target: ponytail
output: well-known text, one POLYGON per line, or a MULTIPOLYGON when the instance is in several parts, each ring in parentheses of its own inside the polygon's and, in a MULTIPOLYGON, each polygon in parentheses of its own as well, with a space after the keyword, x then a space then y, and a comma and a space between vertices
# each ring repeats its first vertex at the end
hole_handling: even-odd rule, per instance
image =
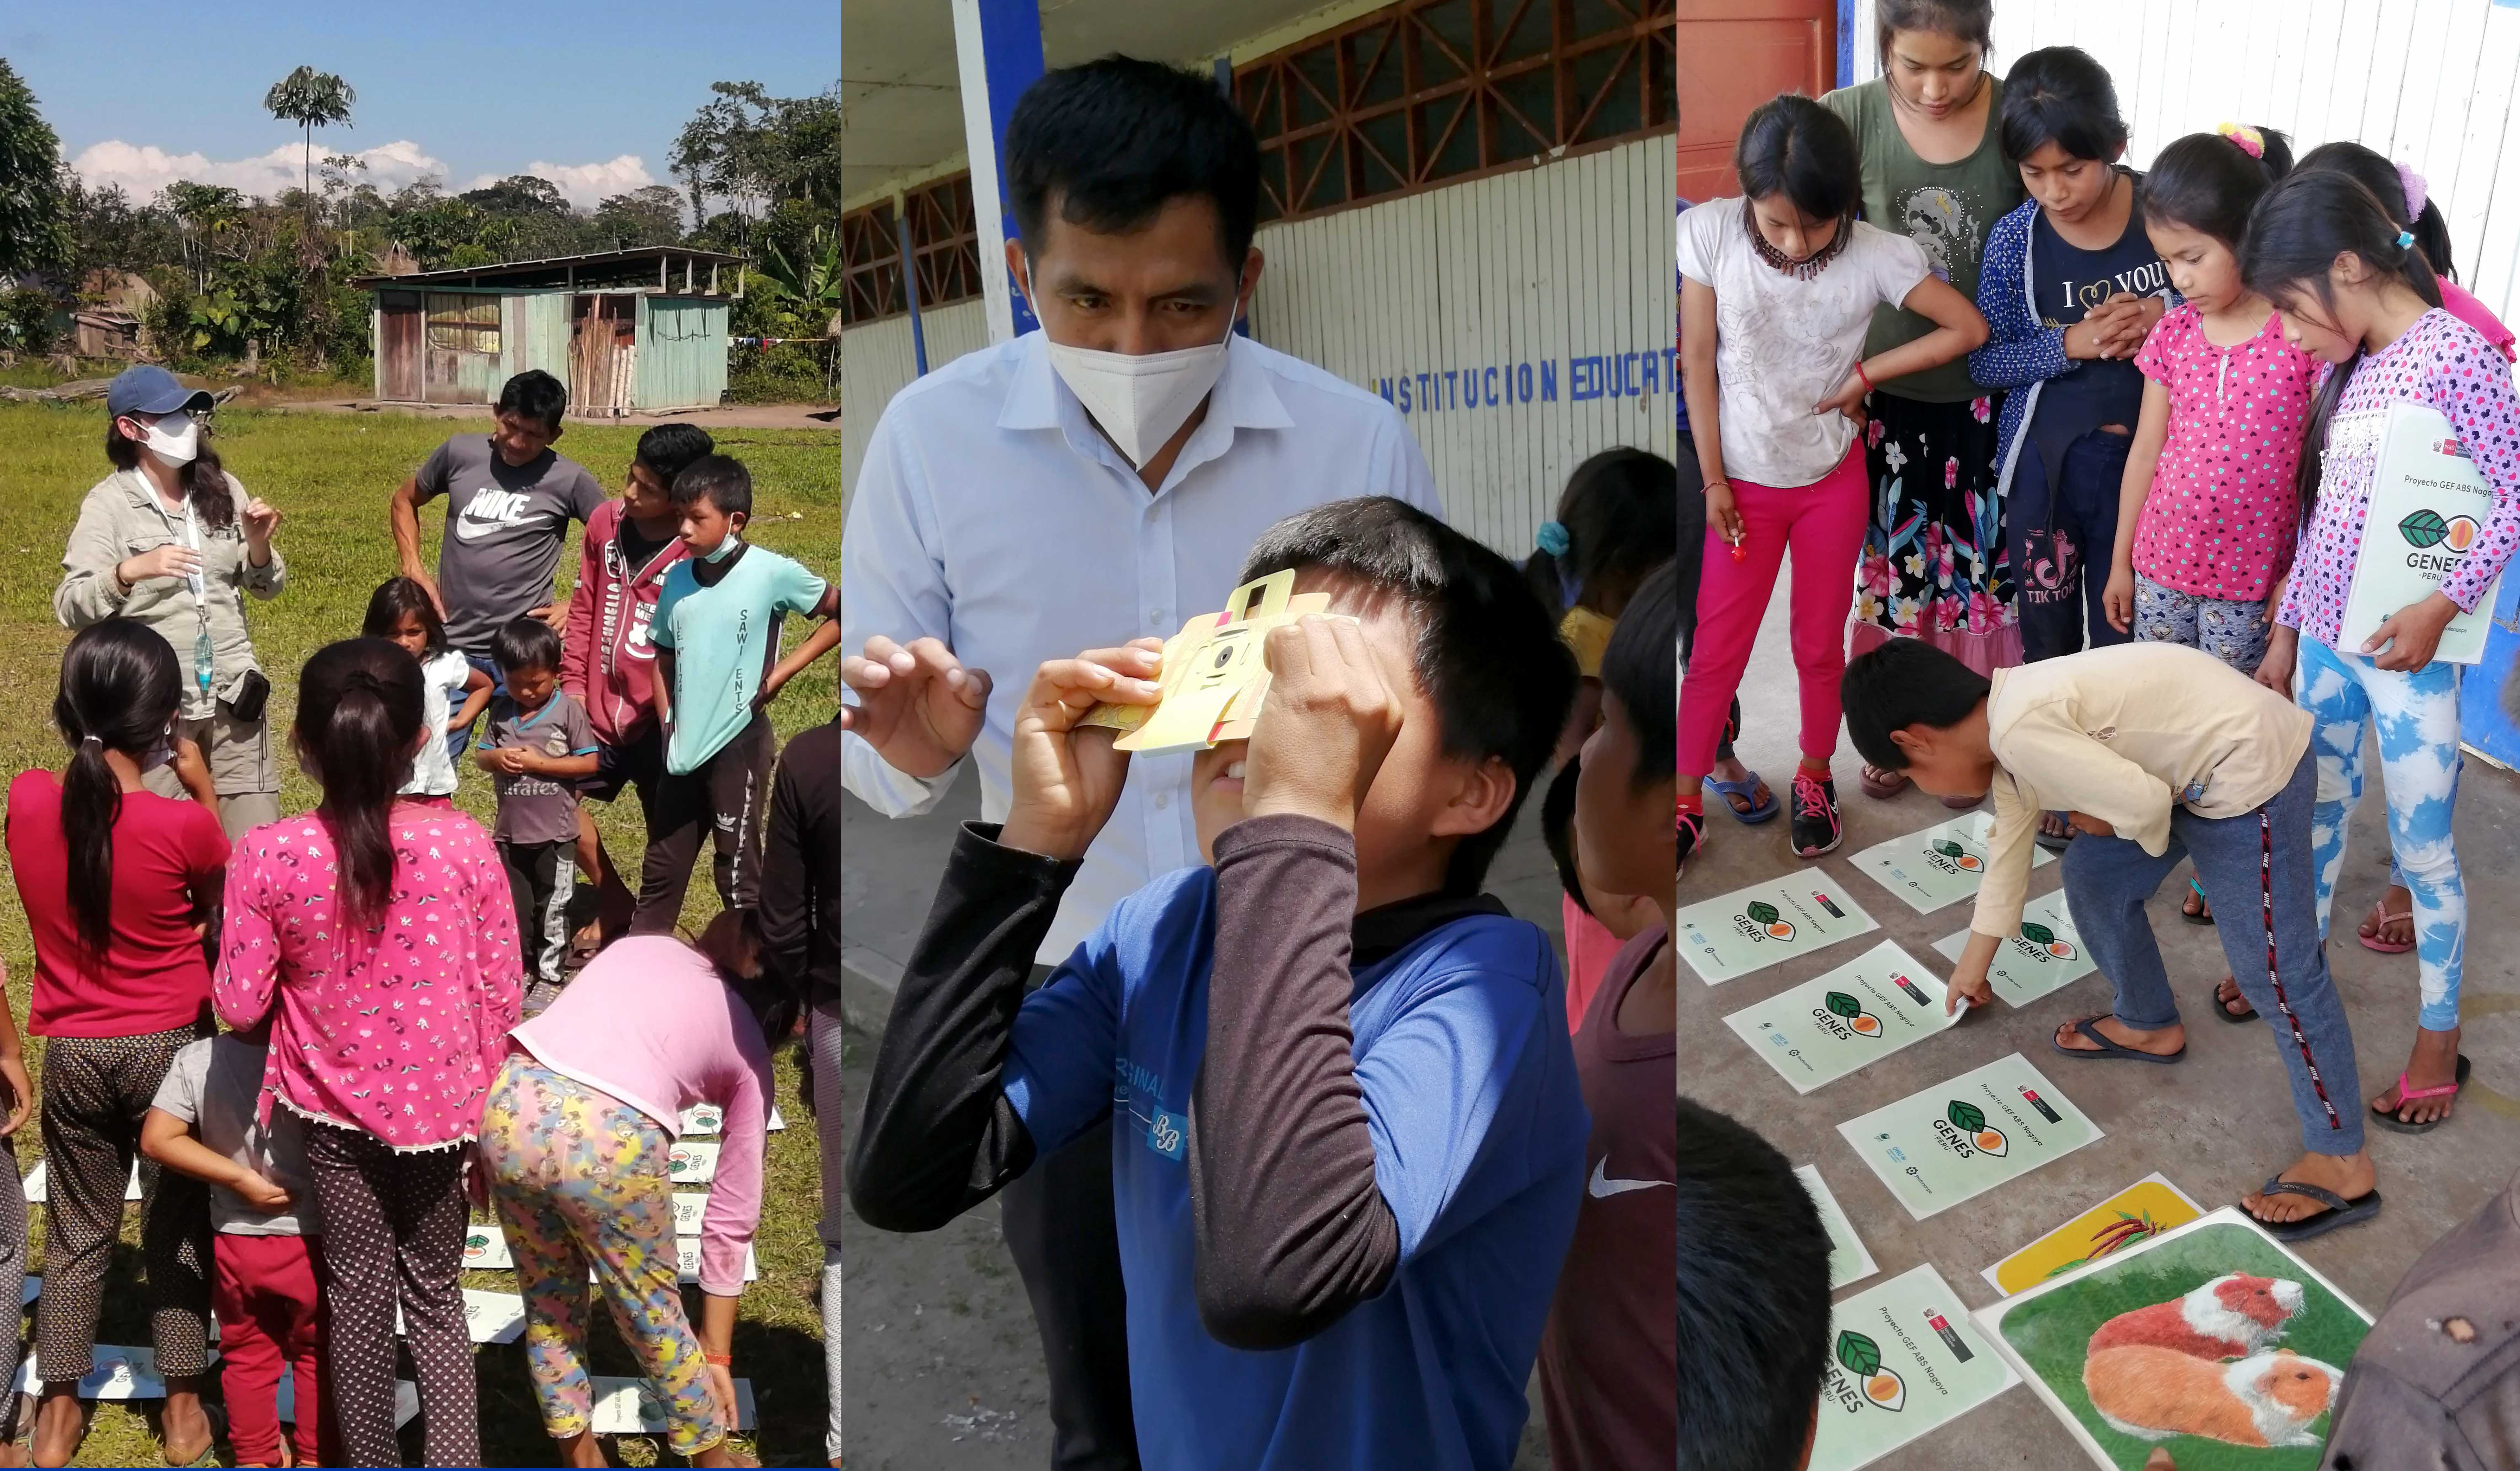
POLYGON ((2179 225, 2211 237, 2236 252, 2244 237, 2251 210, 2268 190, 2287 176, 2293 166, 2288 139, 2278 131, 2227 123, 2215 132, 2186 135, 2162 148, 2144 177, 2141 199, 2145 223, 2179 225))
MULTIPOLYGON (((2377 275, 2396 277, 2433 308, 2443 304, 2439 282, 2423 251, 2377 195, 2344 170, 2314 167, 2308 161, 2262 199, 2252 213, 2241 254, 2242 277, 2247 288, 2286 310, 2286 304, 2313 295, 2333 315, 2334 295, 2328 273, 2339 254, 2353 253, 2377 275)), ((2332 369, 2313 404, 2296 471, 2296 491, 2304 515, 2316 505, 2328 428, 2346 386, 2364 354, 2359 341, 2350 360, 2332 369)))
POLYGON ((61 821, 67 854, 67 896, 81 949, 89 965, 100 972, 112 936, 113 831, 121 807, 122 787, 105 754, 112 749, 141 763, 167 735, 181 702, 181 665, 167 640, 141 623, 116 615, 90 626, 75 636, 63 656, 53 720, 72 751, 62 778, 61 821))
POLYGON ((1648 573, 1670 558, 1680 533, 1678 472, 1670 460, 1637 448, 1613 448, 1588 457, 1571 474, 1556 506, 1556 518, 1541 526, 1535 553, 1523 563, 1524 576, 1547 609, 1556 610, 1581 605, 1612 616, 1648 573))
POLYGON ((330 645, 311 657, 301 673, 293 742, 325 792, 317 813, 337 850, 342 915, 353 928, 374 925, 390 899, 396 859, 386 820, 399 789, 409 780, 426 714, 420 667, 401 646, 381 639, 362 638, 330 645))

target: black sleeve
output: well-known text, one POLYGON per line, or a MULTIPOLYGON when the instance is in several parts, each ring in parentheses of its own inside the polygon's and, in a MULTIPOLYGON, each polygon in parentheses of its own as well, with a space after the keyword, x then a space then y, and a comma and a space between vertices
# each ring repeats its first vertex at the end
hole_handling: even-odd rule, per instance
POLYGON ((931 912, 907 965, 876 1058, 859 1134, 848 1162, 848 1188, 855 1211, 870 1226, 898 1232, 936 1229, 1004 1186, 1033 1162, 1034 1141, 999 1084, 1032 961, 1078 866, 998 846, 994 825, 967 824, 959 834, 931 912))
POLYGON ((811 881, 812 866, 804 852, 802 805, 793 764, 788 757, 796 753, 793 741, 779 763, 770 795, 764 853, 756 910, 764 968, 783 985, 802 996, 807 992, 812 932, 813 898, 811 881))
POLYGON ((1290 1347, 1318 1334, 1386 1287, 1400 1258, 1398 1224, 1378 1188, 1362 1089, 1355 1079, 1350 1022, 1352 930, 1357 893, 1353 836, 1313 819, 1283 816, 1249 820, 1227 830, 1216 841, 1216 930, 1203 1064, 1193 1088, 1190 1139, 1195 1291, 1203 1326, 1222 1344, 1254 1352, 1290 1347))

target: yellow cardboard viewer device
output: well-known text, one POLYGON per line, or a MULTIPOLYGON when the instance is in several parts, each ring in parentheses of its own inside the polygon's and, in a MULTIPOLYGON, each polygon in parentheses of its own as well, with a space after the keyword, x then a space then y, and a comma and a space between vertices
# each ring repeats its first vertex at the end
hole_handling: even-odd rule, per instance
POLYGON ((1162 648, 1159 702, 1152 706, 1099 704, 1080 723, 1124 732, 1114 744, 1117 749, 1149 754, 1211 747, 1222 741, 1249 737, 1271 681, 1262 653, 1262 640, 1277 625, 1328 609, 1329 598, 1324 593, 1293 594, 1294 571, 1288 568, 1234 589, 1225 610, 1192 618, 1162 648))

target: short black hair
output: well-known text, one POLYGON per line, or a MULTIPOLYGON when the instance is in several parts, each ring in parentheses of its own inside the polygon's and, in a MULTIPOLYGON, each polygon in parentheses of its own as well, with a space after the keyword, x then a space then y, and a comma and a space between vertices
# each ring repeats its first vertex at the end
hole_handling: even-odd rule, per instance
POLYGON ((1544 793, 1541 815, 1542 836, 1555 868, 1564 896, 1588 916, 1593 914, 1583 890, 1574 845, 1574 818, 1581 763, 1580 752, 1564 764, 1544 793))
POLYGON ((1606 695, 1615 695, 1637 740, 1638 760, 1630 780, 1634 788, 1676 776, 1677 649, 1680 628, 1677 565, 1668 558, 1644 579, 1614 626, 1602 656, 1598 675, 1606 695))
POLYGON ((1510 561, 1416 508, 1384 496, 1331 502, 1279 520, 1256 540, 1238 580, 1246 582, 1291 568, 1328 572, 1399 597, 1407 607, 1416 637, 1415 675, 1440 715, 1442 751, 1447 757, 1505 760, 1516 779, 1512 799, 1492 827, 1461 839, 1451 859, 1447 892, 1474 894, 1562 731, 1579 677, 1573 656, 1556 635, 1556 622, 1510 561))
POLYGON ((670 482, 669 499, 674 507, 681 510, 706 498, 722 514, 750 513, 752 508, 751 483, 748 471, 741 462, 727 455, 707 454, 686 466, 670 482))
POLYGON ((1173 198, 1204 197, 1215 202, 1224 265, 1239 276, 1255 231, 1260 192, 1260 151, 1251 124, 1211 78, 1158 63, 1114 54, 1083 65, 1047 71, 1022 92, 1008 122, 1005 143, 1008 193, 1028 259, 1040 248, 1054 202, 1059 219, 1101 233, 1122 233, 1148 223, 1173 198))
POLYGON ((1843 230, 1855 222, 1862 203, 1862 156, 1850 127, 1832 110, 1798 94, 1783 94, 1754 110, 1745 120, 1737 140, 1733 164, 1744 200, 1755 201, 1781 195, 1809 220, 1838 219, 1843 230))
POLYGON ((2051 141, 2072 157, 2091 160, 2111 160, 2130 137, 2111 78, 2097 61, 2077 47, 2057 46, 2033 51, 2021 57, 2003 80, 2000 136, 2005 156, 2017 164, 2051 141))
POLYGON ((670 423, 648 427, 637 442, 633 461, 648 466, 661 483, 669 488, 681 471, 697 461, 714 453, 714 441, 706 430, 687 423, 670 423))
POLYGON ((1991 682, 1952 654, 1915 639, 1895 638, 1849 662, 1841 681, 1841 701, 1848 724, 1850 739, 1866 764, 1887 771, 1903 771, 1910 765, 1906 755, 1891 738, 1891 733, 1919 725, 1939 730, 1956 726, 1989 695, 1991 682))
POLYGON ((494 412, 541 422, 550 432, 559 432, 567 406, 568 394, 565 385, 549 373, 536 369, 512 376, 503 385, 494 412))
POLYGON ((2185 135, 2160 150, 2145 175, 2141 201, 2145 222, 2184 226, 2218 240, 2236 254, 2244 238, 2253 205, 2293 167, 2288 137, 2277 130, 2260 128, 2261 156, 2251 156, 2233 137, 2217 132, 2185 135))
POLYGON ((1827 1373, 1831 1317, 1828 1237, 1815 1202, 1783 1154, 1743 1124, 1684 1097, 1677 1101, 1676 1134, 1678 1342, 1687 1347, 1678 1382, 1679 1471, 1777 1471, 1797 1465, 1827 1373))
POLYGON ((513 674, 535 669, 559 670, 562 656, 562 644, 560 636, 539 618, 521 614, 501 626, 493 635, 491 651, 494 661, 503 672, 513 674))

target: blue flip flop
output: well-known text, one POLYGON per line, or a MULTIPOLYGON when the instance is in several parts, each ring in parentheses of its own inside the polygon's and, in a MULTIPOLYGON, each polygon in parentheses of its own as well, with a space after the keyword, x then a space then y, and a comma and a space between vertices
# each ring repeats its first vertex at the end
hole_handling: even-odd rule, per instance
POLYGON ((2126 1047, 2095 1031, 2092 1024, 2113 1014, 2103 1012, 2077 1020, 2074 1025, 2078 1035, 2095 1044, 2097 1050, 2070 1048, 2051 1037, 2051 1047, 2055 1051, 2080 1060, 2133 1060, 2165 1065, 2177 1063, 2184 1056, 2184 1046, 2173 1053, 2156 1054, 2126 1047))
POLYGON ((2291 1242, 2311 1238, 2336 1228, 2358 1224, 2379 1213, 2384 1202, 2376 1189, 2350 1201, 2322 1187, 2308 1183, 2283 1181, 2273 1176, 2262 1188, 2261 1194, 2294 1194, 2309 1198, 2328 1208, 2320 1213, 2291 1222, 2275 1223, 2250 1218, 2262 1228, 2281 1242, 2291 1242))
POLYGON ((1746 802, 1750 801, 1763 783, 1757 773, 1753 772, 1743 780, 1735 782, 1722 781, 1710 776, 1704 779, 1704 786, 1717 794, 1725 810, 1743 825, 1757 825, 1775 818, 1781 810, 1781 801, 1771 788, 1765 806, 1752 807, 1747 813, 1731 800, 1736 796, 1746 802))

